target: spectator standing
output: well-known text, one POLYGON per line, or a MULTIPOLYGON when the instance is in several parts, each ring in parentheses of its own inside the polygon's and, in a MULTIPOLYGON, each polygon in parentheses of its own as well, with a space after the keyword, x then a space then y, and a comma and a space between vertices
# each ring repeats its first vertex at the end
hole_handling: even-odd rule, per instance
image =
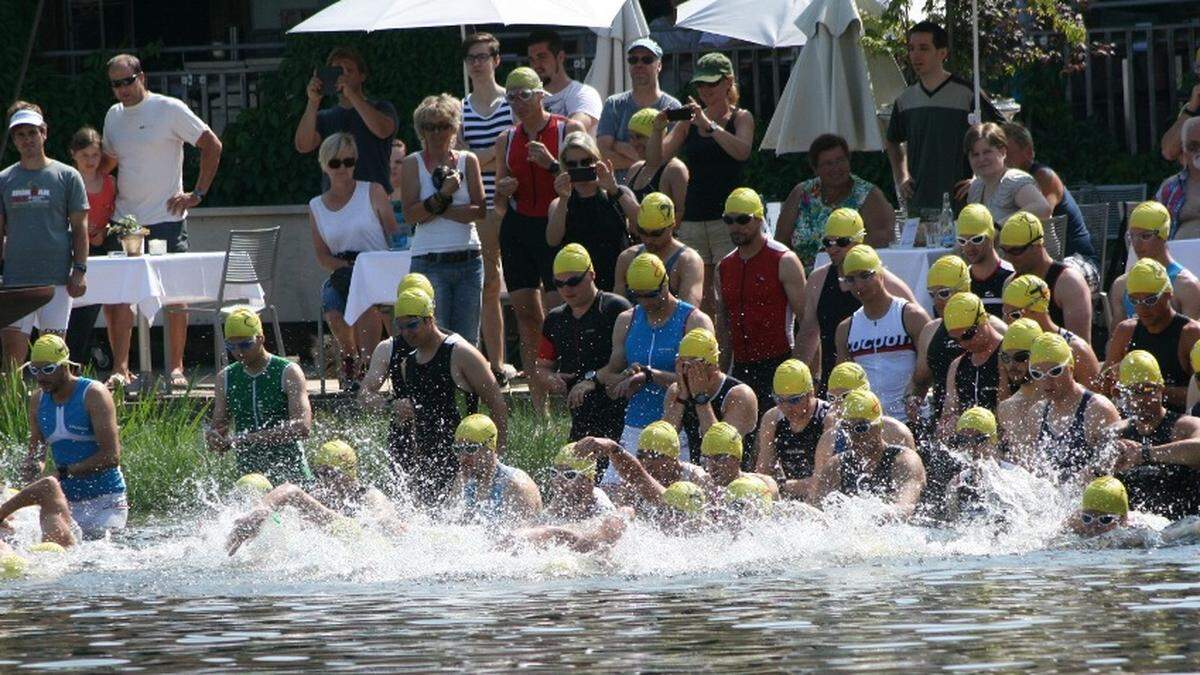
POLYGON ((573 79, 567 75, 565 64, 566 53, 560 35, 552 30, 540 30, 532 33, 529 37, 527 52, 531 67, 540 78, 546 95, 541 103, 549 113, 562 116, 579 123, 585 131, 594 137, 602 113, 603 103, 599 93, 591 86, 573 79))
MULTIPOLYGON (((84 126, 73 135, 69 146, 74 166, 84 180, 88 201, 88 237, 89 257, 107 255, 107 229, 115 209, 116 181, 110 174, 101 173, 99 169, 103 159, 101 135, 91 126, 84 126)), ((65 340, 72 353, 79 355, 81 362, 85 361, 91 353, 91 340, 97 317, 103 307, 94 304, 82 307, 72 307, 65 340)), ((130 377, 130 373, 124 372, 119 375, 124 379, 130 377)), ((110 343, 115 336, 110 335, 110 343)))
POLYGON ((984 204, 991 213, 994 221, 1002 222, 1018 211, 1026 211, 1044 220, 1050 218, 1052 209, 1040 190, 1037 182, 1031 175, 1020 169, 1006 167, 1007 149, 1007 139, 999 124, 988 123, 972 126, 967 132, 963 143, 974 177, 970 182, 967 191, 967 202, 984 204))
POLYGON ((411 246, 412 256, 411 271, 425 275, 433 285, 438 302, 436 320, 440 326, 458 334, 473 345, 478 343, 483 277, 480 240, 474 224, 486 216, 485 199, 479 162, 471 151, 452 149, 461 123, 461 101, 448 94, 425 97, 414 113, 414 126, 418 131, 423 149, 406 157, 402 171, 405 200, 405 219, 415 225, 411 246))
MULTIPOLYGON (((131 216, 150 231, 147 240, 165 240, 168 253, 187 252, 187 209, 199 206, 210 188, 220 162, 222 145, 216 134, 180 100, 148 91, 140 60, 131 55, 121 53, 108 61, 107 73, 117 103, 107 111, 103 130, 104 172, 118 166, 115 218, 131 216), (182 182, 183 147, 186 143, 194 145, 200 152, 199 172, 192 192, 184 192, 182 182)), ((187 386, 183 373, 183 356, 187 333, 187 314, 167 308, 166 320, 170 346, 167 368, 171 386, 187 386)), ((113 343, 115 372, 128 372, 128 337, 133 327, 133 311, 129 306, 113 306, 110 314, 113 333, 122 333, 122 339, 113 343), (126 348, 118 352, 118 345, 126 348)))
POLYGON ((662 48, 651 38, 642 38, 633 42, 627 49, 627 60, 632 86, 630 90, 609 96, 604 103, 596 133, 599 147, 604 156, 612 165, 620 182, 626 180, 628 168, 643 159, 642 154, 629 142, 631 118, 642 109, 660 110, 677 109, 681 106, 680 101, 659 89, 659 78, 662 68, 662 48))
MULTIPOLYGON (((340 132, 349 133, 354 139, 361 161, 356 164, 353 176, 355 180, 378 183, 388 194, 391 190, 389 163, 393 140, 398 128, 398 117, 394 106, 388 101, 367 98, 363 87, 369 73, 365 60, 358 51, 350 47, 338 46, 331 51, 326 61, 327 66, 341 68, 342 72, 336 82, 338 104, 324 110, 319 110, 323 96, 324 84, 315 72, 307 87, 307 104, 294 135, 294 144, 297 151, 303 154, 317 150, 325 138, 340 132)), ((328 189, 327 176, 322 176, 322 189, 328 189)))
POLYGON ((1180 125, 1181 153, 1179 158, 1184 167, 1180 172, 1164 180, 1155 195, 1155 200, 1165 205, 1170 213, 1172 221, 1170 239, 1183 239, 1200 238, 1200 117, 1191 117, 1180 125))
POLYGON ((358 159, 354 138, 349 133, 336 133, 323 140, 318 155, 321 169, 329 178, 329 190, 309 201, 310 230, 318 263, 331 273, 322 286, 322 312, 339 344, 342 361, 341 381, 345 387, 356 388, 360 373, 379 340, 381 319, 376 308, 369 308, 350 327, 345 321, 344 316, 355 259, 360 252, 388 250, 387 239, 395 229, 393 209, 386 192, 375 183, 355 180, 352 173, 358 159))
POLYGON ((692 81, 697 87, 703 107, 690 97, 686 106, 691 112, 691 117, 678 123, 668 132, 666 112, 659 112, 646 151, 648 164, 657 166, 682 152, 689 170, 689 182, 678 238, 700 254, 705 264, 705 284, 702 309, 711 315, 715 306, 712 281, 714 266, 734 248, 722 219, 724 198, 743 183, 744 166, 751 156, 755 122, 751 112, 737 107, 739 96, 731 61, 722 54, 713 52, 699 57, 692 81))
POLYGON ((3 263, 4 286, 53 285, 55 293, 49 303, 0 331, 0 338, 9 367, 23 362, 29 349, 29 337, 35 325, 43 332, 63 335, 67 328, 73 298, 82 296, 86 289, 87 256, 88 250, 87 215, 89 206, 85 184, 77 170, 46 156, 44 147, 49 132, 41 107, 19 100, 8 111, 8 132, 20 159, 0 172, 0 259, 3 263))
MULTIPOLYGON (((1156 261, 1166 269, 1172 287, 1171 304, 1174 309, 1187 317, 1195 319, 1200 318, 1200 283, 1194 273, 1173 259, 1167 246, 1172 217, 1166 207, 1155 201, 1146 201, 1134 208, 1128 219, 1127 240, 1137 259, 1149 258, 1156 261)), ((1113 317, 1132 318, 1136 312, 1127 292, 1128 273, 1123 273, 1112 284, 1109 300, 1113 317)))
POLYGON ((409 247, 408 237, 411 233, 409 227, 399 227, 404 225, 402 189, 402 168, 404 159, 408 155, 406 145, 402 139, 396 138, 393 142, 389 163, 389 182, 391 186, 390 196, 394 215, 398 227, 390 243, 393 250, 399 249, 403 250, 409 247))
POLYGON ((1050 317, 1055 324, 1062 326, 1091 344, 1092 312, 1091 291, 1082 274, 1073 266, 1054 260, 1045 249, 1043 224, 1040 219, 1032 214, 1020 211, 1006 220, 999 236, 1000 250, 1012 265, 1016 275, 1031 274, 1044 280, 1051 292, 1050 317))
POLYGON ((1052 216, 1065 216, 1067 220, 1066 240, 1064 244, 1064 256, 1079 255, 1098 265, 1099 259, 1092 243, 1091 235, 1078 204, 1055 171, 1047 165, 1036 160, 1032 136, 1028 129, 1016 122, 1008 122, 1002 125, 1007 141, 1006 166, 1024 171, 1033 176, 1039 188, 1052 210, 1052 216))
POLYGON ((468 36, 463 43, 463 58, 471 84, 471 93, 464 99, 459 145, 474 152, 480 165, 487 210, 487 216, 476 224, 480 239, 484 271, 481 311, 482 341, 493 372, 503 386, 516 371, 506 363, 503 314, 500 299, 503 284, 501 276, 500 218, 494 207, 494 199, 497 161, 496 142, 499 136, 513 126, 514 118, 503 87, 494 79, 500 63, 500 42, 490 33, 476 33, 468 36))
MULTIPOLYGON (((638 161, 633 163, 627 172, 624 184, 632 190, 635 197, 640 204, 650 193, 659 192, 666 194, 673 204, 681 205, 685 203, 689 174, 686 165, 677 158, 670 158, 664 162, 650 164, 645 159, 648 140, 652 132, 659 111, 653 108, 644 108, 631 117, 628 126, 628 143, 637 155, 638 161)), ((675 227, 679 225, 682 215, 682 211, 676 211, 675 227)))
POLYGON ((601 290, 612 292, 615 284, 614 272, 619 256, 629 244, 628 223, 637 218, 638 205, 630 190, 618 185, 611 166, 603 159, 594 139, 584 132, 574 132, 565 137, 559 153, 559 163, 567 171, 556 176, 554 183, 556 198, 551 202, 545 241, 553 250, 570 243, 580 243, 590 254, 595 265, 596 283, 601 290), (591 177, 573 178, 571 172, 589 169, 593 170, 591 177))
POLYGON ((674 205, 669 197, 662 193, 650 193, 641 200, 636 221, 635 230, 642 243, 628 248, 618 257, 614 292, 624 295, 626 291, 625 274, 633 259, 645 252, 651 253, 663 261, 668 274, 668 285, 672 293, 684 301, 695 306, 701 301, 704 269, 699 254, 679 241, 674 235, 678 221, 674 205))
POLYGON ((774 238, 792 249, 800 258, 806 270, 813 270, 816 254, 823 250, 822 240, 825 235, 825 223, 831 213, 838 208, 850 208, 860 213, 866 230, 865 242, 877 248, 887 247, 892 240, 895 214, 879 187, 851 173, 850 150, 845 138, 834 134, 822 134, 812 141, 807 156, 816 177, 797 183, 782 205, 774 238))
MULTIPOLYGON (((922 21, 909 29, 907 36, 908 60, 917 80, 902 92, 893 105, 886 138, 886 148, 899 195, 911 213, 919 215, 921 209, 941 209, 943 194, 955 195, 957 183, 971 176, 962 141, 969 126, 968 116, 974 111, 974 93, 971 83, 945 70, 944 64, 949 54, 949 38, 944 28, 930 21, 922 21)), ((982 122, 1000 122, 1002 117, 986 97, 982 97, 982 122)))

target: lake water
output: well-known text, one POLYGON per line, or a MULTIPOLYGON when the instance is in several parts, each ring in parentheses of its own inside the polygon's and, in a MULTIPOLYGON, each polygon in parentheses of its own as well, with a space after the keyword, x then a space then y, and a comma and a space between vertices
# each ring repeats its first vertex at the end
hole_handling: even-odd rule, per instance
MULTIPOLYGON (((1065 671, 1200 670, 1200 547, 1094 551, 1056 533, 1067 502, 1051 500, 1013 516, 1005 529, 971 525, 945 531, 881 521, 878 503, 845 499, 819 518, 794 511, 738 532, 673 537, 636 522, 608 554, 584 556, 561 549, 501 549, 484 527, 438 524, 416 517, 408 533, 394 539, 372 534, 353 540, 335 538, 286 516, 230 559, 221 546, 242 506, 218 504, 200 514, 141 524, 122 541, 89 543, 60 556, 37 556, 26 578, 0 583, 0 672, 31 669, 265 670, 490 670, 594 668, 609 671, 708 669, 729 672, 819 670, 980 670, 1053 669, 1065 671)), ((28 517, 17 532, 32 536, 28 517)))

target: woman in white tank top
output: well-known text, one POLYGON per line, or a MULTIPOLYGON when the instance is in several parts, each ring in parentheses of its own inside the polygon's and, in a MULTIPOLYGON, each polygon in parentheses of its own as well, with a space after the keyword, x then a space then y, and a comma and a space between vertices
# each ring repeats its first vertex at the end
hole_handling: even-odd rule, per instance
POLYGON ((371 308, 356 320, 353 328, 345 323, 344 314, 354 261, 359 252, 388 250, 387 242, 396 227, 395 216, 386 192, 379 184, 354 180, 353 173, 358 153, 353 137, 346 133, 336 133, 323 140, 318 153, 321 169, 330 178, 329 190, 309 201, 311 234, 318 263, 331 273, 322 288, 322 311, 340 347, 342 358, 341 380, 345 386, 354 387, 380 338, 382 321, 378 312, 371 308))
POLYGON ((485 217, 485 198, 479 162, 472 152, 453 150, 461 123, 462 103, 448 94, 426 97, 414 112, 414 125, 420 137, 422 150, 407 156, 401 170, 405 220, 414 223, 411 270, 429 278, 435 293, 435 319, 438 325, 460 335, 473 344, 477 344, 483 280, 483 265, 480 242, 474 223, 485 217))

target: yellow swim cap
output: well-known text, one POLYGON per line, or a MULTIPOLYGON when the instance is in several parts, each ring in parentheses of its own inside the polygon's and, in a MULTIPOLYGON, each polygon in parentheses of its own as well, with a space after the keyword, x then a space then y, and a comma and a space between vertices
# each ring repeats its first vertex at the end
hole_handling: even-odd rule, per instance
POLYGON ((680 441, 678 431, 670 423, 663 420, 658 420, 648 425, 640 432, 638 440, 638 451, 644 450, 677 459, 680 455, 680 441))
POLYGON ((658 290, 662 286, 666 276, 666 270, 662 261, 655 255, 647 251, 638 255, 631 263, 626 273, 626 283, 629 289, 636 292, 646 292, 658 290))
POLYGON ((1173 290, 1167 271, 1163 265, 1150 258, 1141 258, 1128 272, 1126 283, 1126 289, 1128 294, 1156 294, 1173 290))
POLYGON ((62 337, 51 333, 47 333, 40 336, 34 343, 30 352, 30 362, 44 365, 70 363, 69 356, 69 349, 62 337))
POLYGON ((773 384, 773 393, 780 396, 795 396, 810 393, 814 390, 813 380, 810 370, 806 364, 798 359, 788 359, 779 365, 774 373, 773 384))
POLYGON ((1051 292, 1044 280, 1032 274, 1027 274, 1015 277, 1004 289, 1002 295, 1003 304, 1038 313, 1045 313, 1049 311, 1051 292))
POLYGON ((42 541, 27 548, 28 552, 36 554, 49 554, 53 555, 62 554, 66 552, 63 546, 55 542, 47 541, 42 541))
POLYGON ((927 275, 927 289, 942 287, 958 291, 964 291, 969 289, 970 285, 969 267, 963 259, 956 255, 945 255, 938 259, 930 268, 927 275))
POLYGON ((1003 338, 1001 348, 1005 351, 1026 351, 1031 350, 1034 341, 1043 332, 1039 324, 1029 318, 1021 318, 1009 325, 1003 338))
POLYGON ((1043 332, 1034 341, 1031 347, 1030 363, 1051 363, 1055 365, 1074 365, 1074 357, 1070 346, 1065 339, 1056 333, 1043 332))
POLYGON ((995 235, 995 227, 993 218, 989 209, 982 204, 973 203, 965 206, 960 212, 956 222, 956 233, 958 237, 968 238, 983 234, 993 239, 995 235))
POLYGON ((738 187, 725 200, 724 213, 746 213, 760 218, 764 217, 764 207, 761 198, 757 192, 747 187, 738 187))
POLYGON ((496 449, 498 441, 498 429, 491 418, 484 414, 476 413, 465 417, 459 424, 455 432, 455 441, 481 444, 491 449, 496 449))
POLYGON ((687 481, 676 481, 666 488, 663 494, 663 501, 670 507, 685 514, 696 515, 703 512, 706 499, 702 489, 694 483, 687 481))
POLYGON ((836 365, 830 373, 827 385, 828 390, 840 390, 847 391, 871 388, 865 371, 858 363, 847 361, 836 365))
POLYGON ((882 417, 882 408, 877 396, 868 389, 856 389, 847 394, 843 407, 843 419, 850 421, 864 421, 872 423, 878 422, 882 417))
POLYGON ((1122 482, 1113 476, 1102 476, 1091 481, 1083 492, 1081 506, 1082 510, 1124 516, 1128 514, 1129 507, 1126 489, 1122 482))
POLYGON ((420 317, 432 317, 434 313, 434 300, 423 291, 416 288, 409 288, 398 294, 393 307, 393 317, 405 316, 420 317))
POLYGON ((324 443, 310 458, 311 467, 326 467, 334 469, 353 479, 357 479, 358 475, 357 453, 354 448, 344 441, 340 440, 334 440, 324 443))
POLYGON ((639 110, 631 116, 627 125, 628 130, 643 136, 649 137, 653 131, 654 124, 658 116, 660 111, 654 108, 644 108, 639 110))
POLYGON ((250 473, 244 475, 235 482, 235 489, 254 494, 264 495, 272 490, 273 486, 270 480, 263 473, 250 473))
POLYGON ((260 317, 252 309, 244 308, 237 308, 229 314, 224 323, 224 335, 226 339, 235 338, 249 338, 264 334, 260 317))
POLYGON ((988 323, 988 315, 979 297, 970 292, 960 292, 952 296, 945 307, 943 314, 943 320, 947 330, 959 330, 988 323))
POLYGON ((1190 360, 1194 373, 1200 373, 1200 341, 1196 341, 1191 349, 1189 354, 1190 360))
POLYGON ((690 331, 682 338, 678 351, 678 357, 682 359, 691 358, 698 358, 712 365, 717 365, 719 358, 719 348, 716 336, 706 328, 695 328, 690 331))
POLYGON ((518 67, 508 74, 505 83, 505 90, 520 90, 524 89, 536 91, 543 91, 543 85, 540 77, 535 70, 529 67, 518 67))
POLYGON ((652 192, 643 199, 639 207, 637 223, 640 228, 649 231, 658 231, 675 226, 675 207, 669 196, 660 192, 652 192))
POLYGON ((988 409, 976 406, 968 409, 959 416, 956 426, 956 432, 973 431, 994 439, 997 435, 997 424, 994 414, 988 409))
POLYGON ((742 435, 736 428, 725 422, 716 422, 704 434, 701 446, 701 455, 706 456, 729 456, 741 460, 744 451, 742 435))
POLYGON ((1043 225, 1038 217, 1026 211, 1018 211, 1007 219, 1000 232, 999 243, 1003 246, 1017 247, 1027 245, 1040 240, 1044 237, 1043 225))
POLYGON ((865 271, 873 271, 877 272, 883 268, 882 262, 874 248, 866 244, 857 244, 846 255, 841 265, 841 272, 845 276, 865 271))
POLYGON ((865 237, 865 225, 859 212, 853 208, 843 207, 835 210, 829 215, 825 223, 824 232, 824 237, 847 237, 857 243, 862 243, 865 237))
POLYGON ((553 271, 555 275, 566 273, 583 273, 593 268, 589 252, 581 245, 577 243, 572 243, 567 245, 556 254, 553 264, 553 271))
POLYGON ((405 275, 397 286, 397 296, 404 291, 413 288, 418 289, 424 292, 431 298, 435 298, 435 292, 429 279, 424 274, 412 272, 405 275))
POLYGON ((597 465, 595 459, 588 459, 581 457, 575 453, 575 443, 572 442, 562 446, 553 459, 553 466, 559 468, 573 469, 585 475, 590 478, 594 478, 597 471, 597 465))
POLYGON ((17 579, 21 577, 25 574, 28 564, 24 558, 12 552, 0 555, 0 579, 9 580, 17 579))
POLYGON ((751 475, 742 475, 725 486, 724 493, 724 499, 726 504, 742 503, 751 505, 761 512, 769 509, 773 501, 768 487, 761 479, 751 475))
POLYGON ((1171 215, 1168 209, 1162 204, 1156 201, 1150 200, 1137 205, 1129 215, 1129 228, 1134 229, 1153 231, 1157 233, 1158 237, 1165 241, 1169 238, 1171 223, 1171 215))
POLYGON ((1163 385, 1164 381, 1159 364, 1154 355, 1147 351, 1138 349, 1128 352, 1122 359, 1119 366, 1119 382, 1121 386, 1129 387, 1141 384, 1148 384, 1163 385))

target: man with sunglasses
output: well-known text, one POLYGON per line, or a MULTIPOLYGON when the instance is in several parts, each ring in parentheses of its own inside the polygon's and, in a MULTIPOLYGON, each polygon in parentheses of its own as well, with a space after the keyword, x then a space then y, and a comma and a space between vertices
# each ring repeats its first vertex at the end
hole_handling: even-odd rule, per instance
POLYGON ((679 100, 659 89, 659 78, 662 68, 662 48, 652 39, 647 37, 636 40, 627 47, 627 62, 632 85, 630 90, 612 95, 604 103, 596 132, 598 144, 605 158, 611 162, 619 180, 624 181, 627 168, 642 159, 640 155, 629 143, 629 122, 632 116, 640 110, 648 108, 658 111, 681 108, 679 100))
POLYGON ((819 507, 829 495, 836 491, 848 496, 872 494, 891 503, 897 515, 903 518, 911 516, 916 508, 925 485, 925 469, 920 458, 915 451, 908 447, 886 443, 883 438, 883 410, 878 398, 868 390, 858 388, 847 395, 839 424, 847 435, 849 448, 846 452, 835 455, 819 468, 811 502, 819 507))
POLYGON ((750 386, 759 400, 768 401, 772 393, 772 382, 776 368, 796 352, 794 329, 796 318, 804 315, 806 282, 804 269, 798 257, 785 244, 767 237, 763 224, 764 207, 758 192, 744 187, 735 190, 727 197, 722 218, 735 248, 717 264, 713 283, 716 305, 717 335, 732 357, 731 375, 750 386))
POLYGON ((932 300, 934 316, 918 336, 916 365, 905 399, 907 418, 915 434, 925 440, 932 435, 933 427, 940 418, 945 400, 946 375, 952 362, 964 352, 959 343, 950 337, 942 318, 944 310, 951 297, 970 288, 969 270, 966 262, 957 255, 946 255, 936 260, 927 273, 927 289, 932 300), (925 407, 928 402, 930 415, 926 418, 925 407))
POLYGON ((1011 324, 1018 319, 1027 318, 1036 322, 1043 331, 1061 336, 1072 349, 1076 381, 1088 388, 1098 388, 1100 375, 1100 363, 1093 349, 1083 338, 1060 326, 1051 317, 1051 290, 1044 280, 1032 274, 1016 276, 1005 288, 1002 297, 1002 317, 1006 323, 1011 324))
POLYGON ((1200 419, 1167 409, 1163 404, 1165 381, 1154 356, 1146 351, 1133 350, 1120 361, 1117 403, 1125 416, 1115 429, 1119 454, 1115 474, 1125 485, 1135 508, 1170 518, 1200 513, 1200 455, 1179 457, 1169 449, 1164 452, 1158 448, 1174 442, 1200 440, 1200 419))
MULTIPOLYGON (((818 441, 814 462, 814 472, 818 473, 831 456, 845 452, 848 448, 848 436, 844 428, 838 424, 843 412, 846 398, 852 391, 861 389, 867 391, 871 390, 866 371, 859 365, 850 360, 836 365, 830 375, 825 398, 831 405, 824 422, 825 430, 818 441)), ((881 417, 883 438, 886 444, 895 444, 917 449, 917 445, 913 434, 909 426, 897 419, 886 414, 881 417)))
POLYGON ((702 302, 704 267, 700 254, 681 242, 675 235, 677 224, 675 207, 669 196, 660 192, 651 192, 642 199, 636 220, 635 231, 642 243, 630 247, 621 253, 616 263, 614 292, 620 294, 626 293, 625 273, 633 259, 645 252, 651 253, 663 261, 668 274, 668 284, 673 294, 684 301, 697 307, 702 302))
POLYGON ((575 452, 576 442, 563 445, 553 458, 549 470, 548 497, 545 515, 557 521, 580 521, 612 513, 616 508, 607 494, 595 485, 597 474, 597 459, 592 456, 584 456, 575 452))
POLYGON ((963 348, 963 353, 952 362, 945 379, 946 398, 941 421, 943 435, 953 428, 959 414, 967 408, 980 407, 995 412, 999 399, 999 391, 1007 391, 1008 385, 1000 365, 1000 356, 1003 333, 993 325, 980 299, 971 292, 955 294, 946 306, 944 321, 948 334, 963 348))
POLYGON ((996 414, 1002 434, 1001 443, 1006 456, 1010 446, 1027 446, 1033 443, 1038 433, 1037 420, 1028 415, 1030 408, 1042 396, 1037 384, 1029 375, 1029 360, 1033 342, 1043 332, 1040 326, 1031 319, 1023 318, 1008 325, 1001 344, 1000 363, 1008 384, 1008 391, 1001 390, 1001 400, 997 406, 996 414))
POLYGON ((220 453, 234 450, 239 474, 262 473, 275 485, 287 482, 305 484, 313 478, 300 443, 311 432, 312 416, 305 378, 299 365, 266 350, 261 319, 251 308, 238 308, 227 317, 223 331, 226 347, 233 362, 218 375, 215 382, 211 428, 204 433, 208 450, 220 453))
POLYGON ((1018 211, 1006 220, 999 236, 999 243, 1002 254, 1012 265, 1017 275, 1031 274, 1044 280, 1051 293, 1049 311, 1051 320, 1056 324, 1062 326, 1090 344, 1091 340, 1092 312, 1091 290, 1083 276, 1076 268, 1051 258, 1044 245, 1044 232, 1041 219, 1025 211, 1018 211))
POLYGON ((580 124, 590 135, 595 136, 597 124, 602 114, 603 102, 598 91, 589 85, 571 78, 567 73, 565 64, 566 52, 560 35, 555 30, 537 30, 530 34, 527 49, 530 67, 539 77, 546 96, 540 102, 549 113, 567 118, 580 124))
MULTIPOLYGON (((985 468, 990 462, 997 469, 1008 471, 1017 467, 999 457, 997 421, 991 410, 974 406, 964 411, 957 419, 954 432, 947 440, 947 445, 958 453, 955 462, 957 473, 949 482, 944 492, 944 498, 934 506, 936 515, 947 520, 955 520, 962 517, 996 515, 992 509, 986 508, 983 502, 988 499, 986 479, 989 472, 985 468)), ((922 502, 932 504, 927 497, 922 502)))
MULTIPOLYGON (((1195 274, 1173 259, 1167 246, 1171 225, 1171 216, 1166 207, 1155 201, 1148 201, 1140 204, 1129 214, 1126 240, 1137 259, 1150 258, 1162 265, 1166 270, 1173 289, 1170 300, 1172 307, 1183 315, 1195 319, 1200 318, 1200 283, 1195 274)), ((1135 308, 1129 297, 1127 289, 1128 273, 1123 273, 1112 283, 1109 301, 1113 317, 1134 318, 1135 308)))
POLYGON ((566 397, 571 417, 570 440, 591 436, 620 439, 623 426, 627 399, 610 397, 605 387, 598 382, 597 372, 607 364, 612 351, 613 329, 620 315, 632 307, 623 296, 598 290, 592 261, 586 249, 578 244, 569 244, 556 255, 554 262, 555 287, 565 303, 549 312, 543 325, 535 376, 550 394, 566 397))
POLYGON ((997 255, 995 242, 996 232, 992 215, 989 209, 983 204, 967 204, 960 212, 956 222, 956 240, 959 253, 969 266, 970 291, 982 299, 988 312, 996 316, 1001 316, 1002 293, 1005 285, 1014 273, 1012 266, 997 255))
POLYGON ((744 450, 743 435, 739 429, 726 422, 717 422, 708 428, 704 434, 700 446, 700 452, 708 480, 701 484, 713 499, 723 496, 724 489, 739 479, 744 478, 756 479, 766 486, 766 491, 771 499, 778 499, 780 489, 772 476, 742 470, 744 450))
POLYGON ((865 369, 873 392, 878 394, 888 415, 907 423, 905 395, 916 368, 916 342, 930 318, 918 303, 894 295, 887 289, 882 276, 883 264, 875 250, 866 244, 859 244, 844 258, 841 267, 842 278, 863 306, 837 327, 836 340, 839 362, 853 360, 865 369))
POLYGON ((497 424, 485 414, 472 414, 462 419, 454 433, 453 453, 457 456, 458 472, 450 492, 457 497, 457 503, 467 518, 493 524, 501 522, 517 524, 534 519, 542 511, 542 497, 536 484, 523 470, 501 463, 498 458, 501 449, 497 424))
POLYGON ((1127 273, 1127 292, 1135 310, 1135 317, 1120 322, 1113 328, 1107 349, 1106 370, 1111 382, 1111 374, 1127 352, 1140 349, 1152 354, 1161 368, 1165 387, 1164 396, 1167 407, 1176 412, 1184 412, 1186 404, 1188 383, 1193 373, 1189 355, 1192 347, 1200 338, 1200 323, 1176 312, 1171 302, 1173 288, 1167 270, 1158 262, 1150 258, 1142 258, 1127 273))
POLYGON ((27 454, 21 468, 21 476, 28 486, 0 506, 0 530, 7 529, 7 518, 17 510, 29 506, 39 506, 43 540, 70 547, 81 535, 86 539, 101 539, 108 531, 125 529, 128 513, 125 482, 120 466, 120 442, 114 403, 110 394, 99 382, 72 374, 69 350, 60 336, 48 334, 40 337, 33 345, 29 362, 23 367, 36 381, 38 386, 29 397, 28 408, 30 434, 27 454), (54 474, 39 478, 44 469, 47 447, 57 468, 54 474))
POLYGON ((757 463, 755 469, 758 473, 775 477, 779 484, 781 496, 804 500, 808 499, 813 486, 816 448, 825 428, 825 421, 831 407, 828 402, 816 397, 811 373, 807 365, 797 359, 789 359, 777 368, 773 382, 773 398, 775 405, 762 416, 757 437, 757 463))

